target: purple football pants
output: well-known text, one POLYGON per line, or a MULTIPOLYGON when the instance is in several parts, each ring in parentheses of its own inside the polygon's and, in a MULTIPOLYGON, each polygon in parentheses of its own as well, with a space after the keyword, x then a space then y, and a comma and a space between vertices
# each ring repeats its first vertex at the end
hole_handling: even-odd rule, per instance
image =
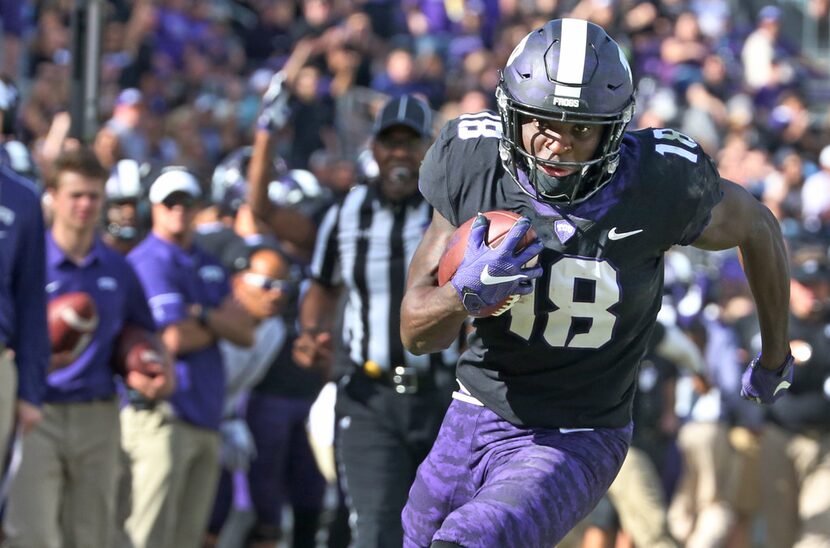
POLYGON ((419 468, 402 516, 406 548, 428 547, 433 540, 452 542, 468 548, 551 548, 596 505, 619 471, 631 439, 631 426, 566 432, 543 428, 519 428, 502 419, 487 408, 455 399, 446 414, 437 439, 429 455, 419 468))

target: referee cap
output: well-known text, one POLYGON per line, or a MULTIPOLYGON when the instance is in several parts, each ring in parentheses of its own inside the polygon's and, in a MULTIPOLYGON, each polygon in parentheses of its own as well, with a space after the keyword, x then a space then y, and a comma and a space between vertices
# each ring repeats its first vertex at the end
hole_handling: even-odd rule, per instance
POLYGON ((412 95, 405 95, 388 100, 376 118, 373 129, 373 135, 377 136, 393 127, 401 126, 410 128, 423 137, 430 137, 432 133, 432 113, 429 106, 422 100, 412 95))

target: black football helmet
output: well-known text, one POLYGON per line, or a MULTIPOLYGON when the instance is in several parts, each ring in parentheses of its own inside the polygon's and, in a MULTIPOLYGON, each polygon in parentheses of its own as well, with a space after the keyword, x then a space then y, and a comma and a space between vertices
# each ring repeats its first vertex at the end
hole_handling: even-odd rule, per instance
MULTIPOLYGON (((243 146, 233 151, 216 166, 212 176, 211 188, 212 202, 218 205, 223 214, 234 216, 241 204, 245 202, 247 189, 247 173, 253 150, 252 146, 243 146)), ((283 175, 287 172, 287 166, 281 157, 275 155, 270 176, 276 178, 283 175)))
POLYGON ((630 67, 619 45, 597 24, 577 19, 556 19, 528 34, 513 50, 501 75, 496 94, 498 107, 504 128, 500 149, 501 160, 523 191, 537 199, 555 203, 578 203, 588 198, 610 180, 618 165, 622 135, 634 112, 634 85, 630 67), (557 122, 604 126, 603 136, 593 158, 586 162, 559 162, 538 158, 525 150, 522 144, 522 124, 530 119, 557 122), (540 164, 556 168, 577 168, 575 172, 564 177, 553 177, 538 168, 540 164))
POLYGON ((143 238, 151 223, 145 183, 149 169, 147 164, 142 165, 131 159, 123 159, 118 161, 111 171, 105 186, 105 193, 106 201, 104 213, 104 228, 114 239, 129 242, 135 242, 143 238), (119 212, 119 207, 130 203, 135 209, 135 215, 124 217, 123 213, 119 212))

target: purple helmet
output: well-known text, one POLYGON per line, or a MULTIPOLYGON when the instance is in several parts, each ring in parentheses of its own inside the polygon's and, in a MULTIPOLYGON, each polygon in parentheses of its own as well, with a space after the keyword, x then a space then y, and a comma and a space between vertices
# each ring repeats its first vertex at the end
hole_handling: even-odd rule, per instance
POLYGON ((610 180, 617 167, 623 133, 634 113, 634 86, 630 67, 620 47, 600 26, 587 21, 575 19, 556 19, 528 34, 513 50, 502 73, 496 94, 498 106, 504 129, 500 151, 502 161, 522 189, 537 199, 561 203, 575 203, 585 200, 610 180), (531 119, 587 125, 604 125, 604 133, 593 158, 586 162, 559 162, 537 158, 525 150, 522 144, 522 123, 531 119), (564 177, 553 177, 538 169, 539 164, 557 168, 576 168, 575 172, 564 177), (518 169, 523 172, 532 187, 522 184, 518 169))
MULTIPOLYGON (((247 170, 252 156, 253 146, 244 146, 233 151, 220 162, 214 170, 211 183, 211 193, 212 201, 219 206, 223 213, 230 215, 234 215, 246 198, 247 186, 247 170)), ((272 166, 273 170, 270 175, 276 179, 287 172, 287 166, 280 156, 275 156, 272 166)))
MULTIPOLYGON (((271 202, 279 206, 294 208, 313 218, 324 208, 330 204, 331 194, 329 189, 321 185, 316 177, 310 171, 297 169, 289 170, 282 158, 276 157, 273 163, 273 169, 268 187, 268 195, 271 202)), ((231 153, 215 168, 212 179, 212 200, 219 206, 223 213, 234 214, 245 200, 248 186, 246 175, 253 148, 247 145, 231 153)))

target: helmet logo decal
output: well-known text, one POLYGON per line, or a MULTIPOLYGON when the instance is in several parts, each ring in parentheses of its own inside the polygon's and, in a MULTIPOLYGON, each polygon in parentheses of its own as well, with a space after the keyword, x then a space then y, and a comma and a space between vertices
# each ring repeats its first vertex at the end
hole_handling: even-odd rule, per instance
POLYGON ((554 96, 577 99, 576 105, 563 105, 567 106, 578 106, 578 100, 581 94, 581 85, 583 81, 587 42, 588 23, 584 20, 566 18, 562 20, 560 52, 556 77, 556 81, 571 85, 563 85, 557 84, 554 91, 554 96))
POLYGON ((554 96, 553 101, 553 105, 558 106, 563 106, 573 108, 579 107, 579 101, 578 99, 554 96))

